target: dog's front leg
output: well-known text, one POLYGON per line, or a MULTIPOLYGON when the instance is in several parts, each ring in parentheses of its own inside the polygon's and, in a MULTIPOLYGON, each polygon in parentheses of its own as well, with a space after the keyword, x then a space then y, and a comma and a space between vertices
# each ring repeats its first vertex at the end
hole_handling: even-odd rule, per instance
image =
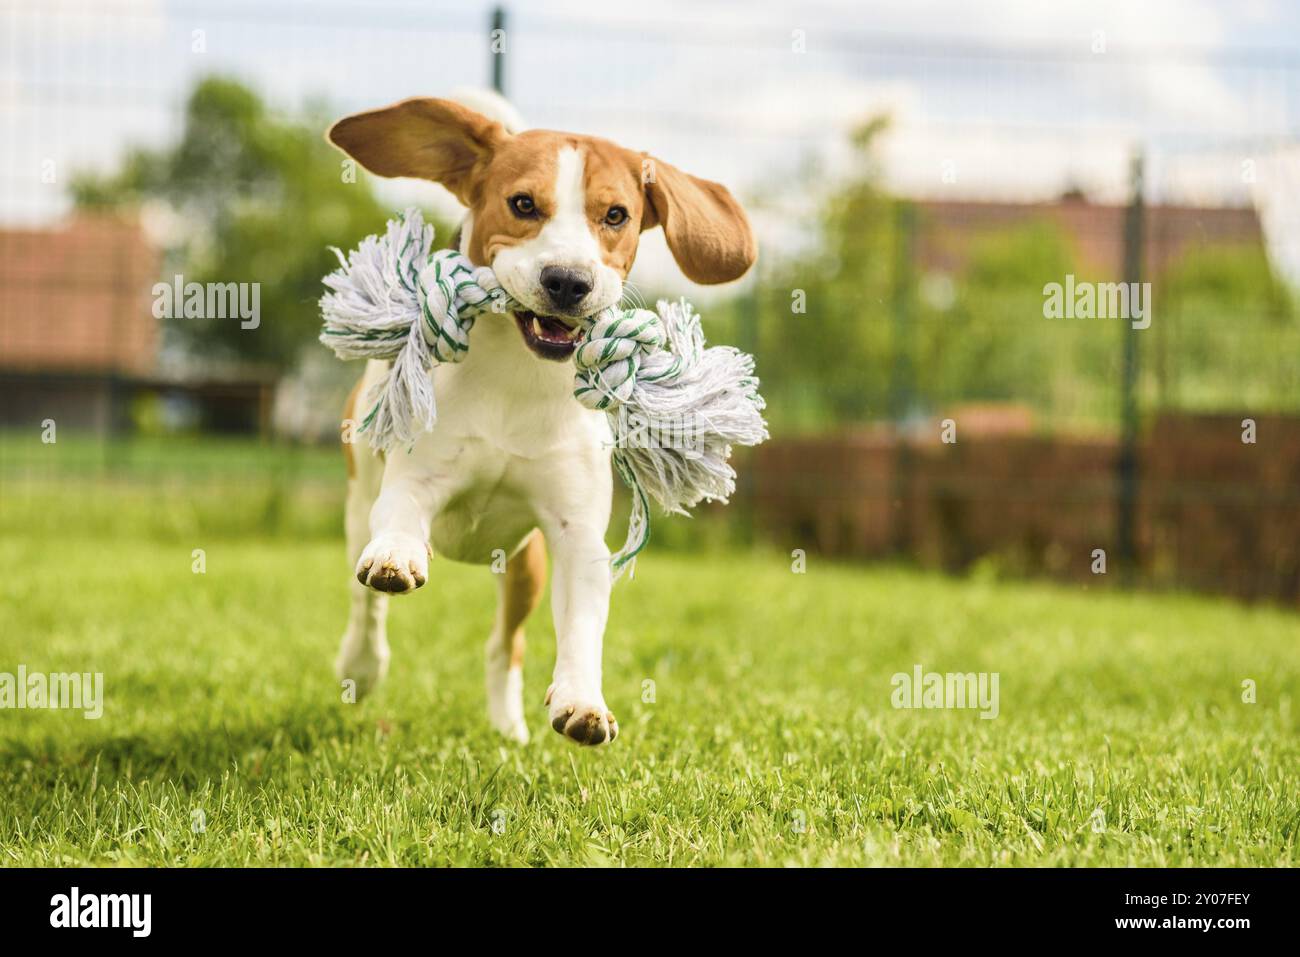
POLYGON ((363 584, 382 592, 399 593, 411 591, 426 583, 428 572, 430 522, 438 504, 438 488, 427 468, 421 466, 418 447, 411 454, 399 453, 391 456, 385 469, 380 493, 371 509, 370 522, 371 539, 361 554, 356 567, 357 579, 363 584))
POLYGON ((553 566, 552 602, 557 643, 557 655, 552 684, 546 698, 552 728, 581 744, 597 745, 613 739, 618 733, 617 721, 606 705, 602 693, 602 647, 611 589, 610 554, 603 538, 604 527, 573 521, 544 528, 545 536, 551 547, 553 566))

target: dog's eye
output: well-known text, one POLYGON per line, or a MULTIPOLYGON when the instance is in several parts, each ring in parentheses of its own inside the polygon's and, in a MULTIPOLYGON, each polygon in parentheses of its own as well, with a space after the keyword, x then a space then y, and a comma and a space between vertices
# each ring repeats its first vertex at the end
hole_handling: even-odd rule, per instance
POLYGON ((522 218, 532 218, 537 215, 537 211, 533 199, 526 194, 521 193, 511 197, 508 201, 509 206, 516 215, 522 218))
POLYGON ((616 205, 611 207, 606 214, 604 220, 604 224, 614 227, 618 227, 624 224, 628 218, 628 212, 624 207, 616 205))

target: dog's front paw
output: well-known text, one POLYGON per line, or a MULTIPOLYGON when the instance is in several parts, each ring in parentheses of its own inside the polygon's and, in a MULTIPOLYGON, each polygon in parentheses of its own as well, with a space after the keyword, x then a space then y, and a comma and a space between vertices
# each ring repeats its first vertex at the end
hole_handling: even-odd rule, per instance
POLYGON ((609 711, 600 695, 583 695, 553 684, 548 690, 546 698, 551 726, 558 732, 579 744, 593 746, 608 742, 617 737, 619 729, 614 714, 609 711))
POLYGON ((427 543, 414 536, 381 535, 369 543, 363 551, 356 567, 356 577, 362 584, 380 591, 390 593, 405 593, 418 588, 426 582, 429 556, 430 552, 427 543))

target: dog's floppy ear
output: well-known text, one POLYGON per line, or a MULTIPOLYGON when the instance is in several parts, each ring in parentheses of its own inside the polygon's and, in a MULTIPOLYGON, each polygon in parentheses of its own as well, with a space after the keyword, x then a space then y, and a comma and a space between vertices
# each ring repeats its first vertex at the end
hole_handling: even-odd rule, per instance
POLYGON ((337 121, 327 133, 328 140, 361 163, 368 170, 384 177, 415 177, 433 180, 445 186, 466 205, 471 205, 476 172, 490 157, 493 150, 510 136, 500 123, 449 100, 429 98, 413 98, 379 109, 353 115, 337 121))
POLYGON ((727 188, 717 183, 692 176, 652 157, 645 157, 641 167, 647 201, 641 224, 643 230, 661 224, 671 252, 685 275, 694 282, 712 284, 730 281, 741 277, 756 261, 757 248, 749 222, 743 210, 727 188))

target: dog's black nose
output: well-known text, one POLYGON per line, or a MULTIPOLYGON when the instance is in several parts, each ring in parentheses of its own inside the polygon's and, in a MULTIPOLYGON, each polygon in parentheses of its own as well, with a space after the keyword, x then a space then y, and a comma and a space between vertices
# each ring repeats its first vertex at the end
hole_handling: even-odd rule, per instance
POLYGON ((540 276, 541 284, 552 304, 559 310, 568 311, 574 309, 592 290, 592 278, 589 273, 568 267, 549 266, 542 269, 540 276))

